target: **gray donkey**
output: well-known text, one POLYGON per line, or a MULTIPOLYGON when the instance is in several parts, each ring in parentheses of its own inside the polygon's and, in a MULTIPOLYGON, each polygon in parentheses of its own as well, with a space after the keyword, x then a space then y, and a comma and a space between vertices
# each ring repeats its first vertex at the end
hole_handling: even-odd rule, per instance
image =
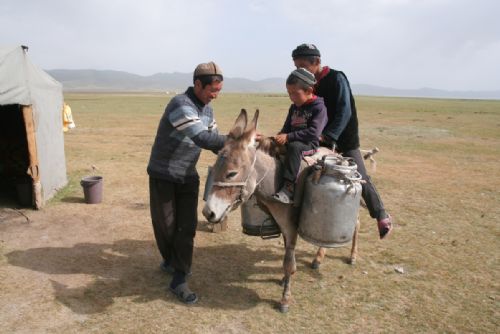
MULTIPOLYGON (((249 125, 246 111, 242 109, 234 125, 230 131, 224 148, 219 152, 217 160, 212 170, 214 181, 202 213, 210 223, 216 223, 221 222, 229 212, 235 209, 252 195, 256 196, 257 201, 266 207, 278 224, 283 235, 285 247, 285 254, 283 264, 284 269, 283 286, 283 293, 279 308, 281 312, 287 312, 291 302, 291 276, 296 272, 295 249, 298 235, 297 226, 298 209, 292 205, 276 202, 272 198, 281 185, 280 162, 273 153, 273 147, 269 140, 265 140, 256 145, 256 131, 259 112, 258 109, 249 125)), ((359 220, 354 231, 350 262, 354 263, 357 253, 357 238, 359 227, 359 220)), ((325 255, 325 248, 319 248, 313 263, 313 268, 318 268, 325 255)))

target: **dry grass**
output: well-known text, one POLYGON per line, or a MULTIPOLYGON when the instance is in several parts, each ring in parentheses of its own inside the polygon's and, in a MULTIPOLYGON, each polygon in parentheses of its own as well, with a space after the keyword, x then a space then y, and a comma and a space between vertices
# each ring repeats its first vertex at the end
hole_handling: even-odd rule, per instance
MULTIPOLYGON (((281 278, 282 242, 278 239, 266 241, 242 235, 238 211, 230 215, 229 231, 213 234, 201 223, 197 236, 191 286, 202 298, 194 308, 182 305, 165 290, 169 277, 159 271, 159 257, 152 234, 149 212, 146 166, 158 121, 168 98, 160 95, 74 94, 66 97, 73 110, 77 128, 66 135, 66 152, 70 184, 41 212, 24 211, 31 223, 11 209, 0 211, 0 332, 108 332, 153 332, 168 331, 202 333, 349 332, 359 333, 498 332, 499 308, 500 128, 500 102, 382 98, 357 98, 363 147, 379 146, 378 171, 373 176, 387 207, 398 223, 388 241, 378 241, 375 223, 363 212, 360 239, 360 258, 355 267, 347 266, 348 247, 330 251, 319 273, 308 267, 316 248, 300 240, 297 251, 298 271, 292 284, 296 303, 287 315, 280 314, 275 308, 282 292, 276 281, 281 278), (83 204, 79 178, 89 173, 92 163, 105 178, 105 198, 102 204, 91 206, 83 204), (396 273, 394 267, 403 267, 404 274, 396 273)), ((261 109, 260 131, 271 135, 280 128, 289 102, 285 96, 243 95, 224 94, 214 105, 220 129, 227 131, 241 108, 261 109)), ((202 178, 215 157, 211 153, 203 153, 199 169, 202 178)))

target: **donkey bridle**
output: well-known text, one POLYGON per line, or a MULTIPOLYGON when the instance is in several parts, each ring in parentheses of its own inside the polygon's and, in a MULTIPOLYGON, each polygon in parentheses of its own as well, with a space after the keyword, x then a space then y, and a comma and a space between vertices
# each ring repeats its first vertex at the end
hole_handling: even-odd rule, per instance
MULTIPOLYGON (((257 157, 257 150, 255 150, 254 158, 250 167, 249 172, 244 181, 226 182, 213 182, 213 186, 216 186, 224 188, 235 187, 240 187, 240 192, 237 198, 230 205, 224 214, 226 214, 228 210, 230 210, 236 206, 237 205, 243 202, 243 188, 247 183, 250 177, 252 170, 254 169, 257 157)), ((264 175, 256 184, 257 187, 263 180, 267 174, 267 170, 264 175)))
POLYGON ((213 186, 216 186, 224 188, 235 187, 240 187, 240 192, 236 200, 233 201, 229 207, 230 209, 234 207, 236 205, 242 202, 243 202, 243 188, 247 183, 250 177, 252 171, 255 165, 257 156, 257 152, 255 151, 254 157, 253 161, 249 170, 249 172, 244 181, 234 182, 213 182, 213 186))

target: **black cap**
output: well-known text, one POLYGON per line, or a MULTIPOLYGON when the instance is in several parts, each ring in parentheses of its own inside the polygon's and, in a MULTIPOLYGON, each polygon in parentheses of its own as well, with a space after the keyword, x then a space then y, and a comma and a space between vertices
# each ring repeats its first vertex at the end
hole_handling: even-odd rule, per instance
POLYGON ((298 46, 292 51, 292 58, 294 59, 307 56, 314 56, 321 57, 320 52, 317 47, 313 44, 302 44, 298 46))

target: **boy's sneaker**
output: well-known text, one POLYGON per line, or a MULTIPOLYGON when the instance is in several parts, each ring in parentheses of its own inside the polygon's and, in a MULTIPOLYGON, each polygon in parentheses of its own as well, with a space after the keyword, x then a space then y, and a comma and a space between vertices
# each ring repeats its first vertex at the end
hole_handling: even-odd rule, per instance
POLYGON ((389 215, 386 216, 386 217, 377 221, 378 228, 379 232, 380 239, 383 239, 389 235, 392 230, 393 226, 392 221, 392 217, 389 215))
POLYGON ((293 202, 293 193, 294 187, 293 183, 289 183, 287 181, 283 187, 282 187, 280 191, 273 195, 273 199, 284 204, 292 204, 293 202))

